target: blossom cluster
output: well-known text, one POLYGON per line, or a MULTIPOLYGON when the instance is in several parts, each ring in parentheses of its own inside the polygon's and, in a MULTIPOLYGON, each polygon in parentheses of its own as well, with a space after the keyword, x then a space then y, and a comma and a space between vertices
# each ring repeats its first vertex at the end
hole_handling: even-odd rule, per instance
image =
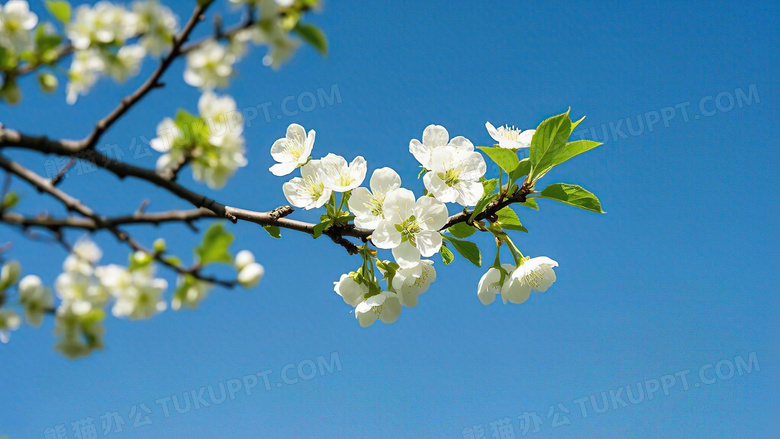
POLYGON ((66 25, 66 33, 75 51, 68 75, 67 99, 69 103, 75 103, 79 95, 85 95, 100 76, 105 74, 120 82, 137 73, 146 54, 159 55, 172 44, 174 36, 178 30, 178 20, 171 10, 156 0, 135 1, 130 9, 123 6, 104 1, 100 1, 93 5, 82 5, 76 8, 73 19, 66 25), (126 44, 129 40, 139 37, 135 44, 126 44))
MULTIPOLYGON (((300 168, 300 174, 282 185, 282 190, 290 205, 308 210, 326 206, 327 214, 321 216, 322 221, 315 229, 315 235, 330 230, 344 229, 353 220, 355 227, 370 231, 369 241, 377 250, 370 249, 368 243, 359 249, 364 261, 360 269, 343 275, 334 285, 335 292, 353 309, 360 326, 369 326, 378 319, 388 324, 397 320, 403 307, 416 307, 419 296, 427 291, 438 275, 431 257, 443 251, 444 239, 455 241, 452 236, 443 235, 449 219, 447 203, 456 203, 465 208, 477 205, 486 195, 486 160, 464 136, 451 137, 444 127, 430 124, 423 132, 422 140, 412 139, 408 150, 420 164, 425 193, 418 198, 411 190, 402 187, 402 180, 397 172, 387 167, 376 169, 372 174, 367 187, 362 187, 367 173, 367 161, 359 155, 350 163, 343 157, 330 153, 319 159, 311 158, 316 132, 291 123, 284 138, 276 139, 271 148, 271 156, 277 162, 268 170, 276 176, 285 176, 300 168), (391 250, 393 260, 383 260, 377 257, 378 250, 391 250), (376 269, 387 284, 383 287, 376 275, 376 269)), ((493 232, 499 242, 508 242, 516 264, 501 264, 497 254, 496 263, 483 277, 478 286, 478 299, 485 304, 493 302, 496 294, 501 294, 504 302, 522 303, 529 297, 531 289, 543 292, 556 280, 552 268, 558 264, 545 256, 532 259, 522 256, 506 234, 494 225, 484 230, 493 232)), ((485 127, 497 143, 496 147, 515 153, 522 148, 528 148, 535 131, 503 127, 497 129, 488 122, 485 127)))
MULTIPOLYGON (((169 285, 165 279, 157 277, 154 255, 141 251, 131 253, 127 267, 116 264, 99 265, 102 255, 100 248, 87 237, 83 237, 73 247, 63 263, 63 272, 58 275, 54 283, 54 288, 59 304, 55 309, 53 292, 35 275, 26 275, 20 279, 21 265, 16 261, 10 261, 3 265, 0 275, 0 342, 8 342, 11 331, 18 329, 22 320, 14 310, 2 306, 8 290, 15 286, 19 296, 19 305, 23 308, 26 322, 33 326, 39 326, 45 314, 53 314, 55 318, 55 333, 61 336, 56 348, 70 358, 84 356, 103 346, 102 339, 104 332, 103 322, 106 307, 112 302, 111 313, 116 317, 128 318, 132 320, 147 319, 167 309, 169 305, 163 296, 169 285)), ((175 310, 185 307, 194 308, 204 299, 212 287, 212 283, 196 278, 189 273, 178 277, 176 292, 171 300, 171 307, 175 310)), ((245 249, 236 254, 233 264, 238 273, 237 283, 246 288, 257 286, 264 274, 264 268, 254 260, 253 254, 245 249)), ((159 239, 154 245, 159 250, 164 252, 164 242, 159 239)))
POLYGON ((293 55, 300 43, 290 37, 291 26, 296 22, 281 19, 281 11, 292 6, 294 2, 287 0, 230 0, 236 5, 249 4, 257 8, 261 17, 257 24, 240 30, 225 43, 212 39, 207 40, 201 45, 187 55, 187 67, 184 74, 184 79, 187 84, 205 90, 227 87, 230 78, 234 72, 234 65, 248 50, 248 44, 265 45, 269 47, 268 53, 263 59, 264 64, 277 69, 293 55))
MULTIPOLYGON (((47 8, 65 28, 61 36, 50 22, 39 23, 39 15, 31 11, 27 0, 10 0, 0 7, 0 73, 8 72, 0 76, 0 99, 13 104, 20 100, 21 93, 16 83, 15 69, 24 62, 29 67, 52 65, 72 51, 72 59, 67 74, 67 103, 74 104, 80 96, 86 95, 100 78, 106 76, 121 82, 138 73, 145 57, 161 55, 172 47, 179 31, 179 18, 158 0, 137 0, 128 5, 102 0, 92 4, 79 5, 72 10, 68 1, 47 2, 47 8), (69 44, 62 44, 67 37, 69 44)), ((323 53, 327 49, 324 37, 319 30, 310 25, 300 23, 302 12, 314 5, 316 1, 297 2, 289 0, 229 0, 235 6, 247 5, 247 13, 253 14, 252 19, 230 32, 220 33, 191 46, 186 53, 186 69, 183 77, 185 82, 204 91, 226 87, 230 78, 234 73, 234 64, 247 53, 249 44, 268 46, 268 51, 262 61, 276 70, 292 56, 300 45, 300 41, 291 37, 291 32, 296 31, 323 53)), ((55 90, 58 84, 57 77, 49 71, 38 74, 39 85, 46 93, 55 90)))
POLYGON ((0 5, 0 46, 3 50, 16 54, 20 54, 32 50, 34 45, 33 31, 38 23, 38 16, 29 9, 29 4, 24 0, 10 0, 3 5, 0 5))
POLYGON ((238 168, 248 165, 245 155, 245 141, 243 135, 243 116, 236 108, 236 102, 229 96, 218 96, 212 92, 204 92, 198 102, 199 118, 182 111, 178 113, 176 119, 166 118, 157 127, 157 137, 150 142, 152 148, 162 153, 157 162, 157 170, 164 174, 175 172, 187 162, 191 164, 194 180, 206 182, 209 187, 221 189, 238 168))

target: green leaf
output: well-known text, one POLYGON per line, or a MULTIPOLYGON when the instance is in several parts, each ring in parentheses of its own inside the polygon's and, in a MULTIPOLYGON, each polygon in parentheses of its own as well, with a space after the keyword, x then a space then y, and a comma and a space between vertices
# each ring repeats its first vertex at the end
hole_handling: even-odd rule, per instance
POLYGON ((37 27, 35 34, 35 50, 43 63, 50 63, 57 59, 57 53, 56 49, 62 41, 62 36, 52 33, 46 33, 47 26, 42 25, 37 27))
POLYGON ((443 244, 441 248, 440 247, 440 252, 444 265, 448 265, 452 263, 454 259, 454 254, 443 244))
POLYGON ((147 253, 143 252, 132 252, 129 257, 129 261, 128 270, 133 271, 147 267, 151 265, 154 261, 153 256, 147 253))
POLYGON ((458 238, 465 238, 472 235, 476 231, 474 227, 470 226, 464 222, 460 222, 453 225, 446 230, 455 237, 458 238))
POLYGON ((566 146, 566 141, 571 133, 571 121, 567 112, 550 118, 541 123, 534 134, 532 139, 530 148, 531 176, 535 178, 549 170, 558 154, 566 146))
POLYGON ((540 193, 542 197, 558 201, 598 213, 605 213, 602 209, 600 202, 592 193, 577 185, 561 183, 557 183, 549 186, 540 193))
POLYGON ((279 227, 274 225, 263 225, 263 228, 268 232, 270 236, 274 238, 279 239, 281 238, 281 232, 279 227))
POLYGON ((509 173, 516 169, 520 162, 517 156, 517 153, 509 149, 498 147, 477 147, 481 150, 502 169, 506 172, 509 173))
POLYGON ((66 1, 60 1, 46 0, 46 6, 50 13, 58 20, 64 24, 68 24, 70 22, 71 12, 71 8, 70 4, 66 1))
POLYGON ((322 235, 322 234, 327 228, 333 224, 333 220, 329 218, 328 218, 313 227, 313 236, 315 239, 322 235))
POLYGON ((0 210, 10 209, 15 206, 19 202, 20 198, 15 191, 9 191, 3 199, 0 205, 0 210))
POLYGON ((162 259, 166 261, 166 262, 172 265, 177 266, 181 264, 181 260, 177 257, 172 255, 171 256, 167 256, 162 259))
POLYGON ((498 198, 498 193, 491 195, 487 197, 483 197, 476 205, 470 219, 472 222, 476 217, 476 216, 483 212, 489 204, 498 198))
POLYGON ((509 176, 512 182, 517 182, 522 180, 525 176, 529 174, 531 167, 531 163, 529 158, 524 158, 526 159, 521 160, 515 170, 510 173, 509 176))
POLYGON ((533 198, 527 198, 525 202, 523 203, 519 203, 519 204, 530 208, 538 211, 539 209, 538 205, 535 199, 533 198))
POLYGON ((498 185, 498 179, 487 179, 482 181, 484 191, 483 196, 478 202, 474 209, 472 214, 469 220, 474 220, 475 217, 484 210, 487 205, 498 197, 498 193, 494 193, 498 185))
POLYGON ((328 43, 325 34, 317 27, 311 24, 299 23, 292 29, 300 36, 300 38, 316 49, 323 57, 327 56, 328 50, 328 43))
POLYGON ((477 245, 472 242, 453 238, 443 235, 443 238, 450 242, 458 253, 478 267, 481 267, 482 261, 481 253, 477 245))
POLYGON ((585 116, 582 117, 582 118, 576 121, 572 121, 571 124, 571 130, 573 131, 585 118, 585 116))
POLYGON ((511 207, 507 206, 497 212, 498 219, 497 224, 499 224, 502 229, 519 231, 528 232, 528 231, 521 223, 517 215, 511 207))
POLYGON ((13 69, 18 63, 17 59, 10 50, 0 46, 0 71, 5 71, 13 69))
POLYGON ((558 154, 555 158, 551 166, 552 167, 556 166, 568 160, 573 157, 588 151, 602 144, 603 143, 590 140, 579 140, 566 143, 565 147, 558 154))
MULTIPOLYGON (((205 142, 209 136, 208 127, 204 120, 184 110, 178 109, 174 122, 178 129, 184 134, 184 138, 190 141, 190 146, 199 143, 205 142)), ((177 145, 181 147, 185 145, 177 145)), ((180 140, 176 139, 178 143, 180 140)))
POLYGON ((223 223, 214 223, 206 232, 201 245, 195 249, 199 265, 205 265, 211 263, 225 263, 229 264, 233 262, 233 258, 228 249, 234 239, 233 233, 225 232, 223 223))

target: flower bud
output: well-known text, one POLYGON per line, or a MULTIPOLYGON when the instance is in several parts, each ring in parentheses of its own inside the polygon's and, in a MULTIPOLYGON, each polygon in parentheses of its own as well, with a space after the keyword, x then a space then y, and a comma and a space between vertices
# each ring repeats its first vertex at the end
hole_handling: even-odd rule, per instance
POLYGON ((234 263, 236 269, 240 271, 250 264, 254 263, 255 259, 253 255, 250 251, 246 250, 242 250, 236 255, 234 263))
POLYGON ((47 93, 51 93, 55 91, 58 86, 58 82, 57 78, 53 75, 49 73, 46 73, 38 75, 37 79, 40 87, 43 92, 47 93))
POLYGON ((239 284, 245 288, 250 288, 255 286, 259 283, 262 278, 264 274, 264 266, 254 262, 247 265, 240 270, 238 276, 238 280, 239 284))
POLYGON ((0 272, 0 290, 7 288, 15 283, 19 277, 21 270, 21 264, 17 261, 13 260, 6 263, 2 268, 0 272))
POLYGON ((154 241, 153 246, 155 253, 160 254, 165 252, 166 250, 166 243, 164 239, 163 238, 159 238, 154 241))

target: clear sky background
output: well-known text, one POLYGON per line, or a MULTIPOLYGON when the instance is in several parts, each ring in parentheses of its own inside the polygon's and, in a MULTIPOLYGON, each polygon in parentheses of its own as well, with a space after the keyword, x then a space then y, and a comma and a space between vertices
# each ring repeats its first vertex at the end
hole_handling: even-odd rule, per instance
MULTIPOLYGON (((38 329, 23 326, 1 350, 0 433, 15 438, 44 437, 44 428, 64 425, 70 438, 76 437, 71 423, 90 416, 102 438, 101 415, 115 411, 126 421, 116 438, 290 438, 294 437, 433 438, 493 437, 495 422, 508 417, 517 437, 522 437, 521 415, 535 412, 541 422, 527 437, 740 437, 767 438, 777 434, 778 389, 778 142, 778 7, 776 2, 429 2, 331 1, 312 20, 328 34, 331 50, 325 60, 307 46, 277 73, 261 65, 262 48, 245 58, 228 90, 242 107, 268 108, 245 128, 249 164, 216 197, 224 203, 263 211, 285 203, 280 179, 269 174, 270 146, 293 121, 318 132, 314 155, 365 156, 371 170, 387 165, 399 171, 407 188, 423 191, 408 145, 428 124, 437 123, 481 146, 492 142, 484 128, 485 121, 528 128, 571 107, 573 117, 588 116, 579 127, 606 144, 555 169, 542 181, 580 184, 600 197, 606 216, 546 201, 538 212, 518 210, 530 232, 515 239, 526 255, 551 257, 560 263, 555 286, 521 305, 480 305, 475 292, 483 271, 460 258, 447 268, 435 257, 439 278, 415 309, 405 309, 397 323, 360 329, 349 308, 332 290, 332 282, 360 263, 327 240, 287 231, 279 242, 253 224, 237 224, 235 250, 250 248, 268 271, 259 288, 248 291, 215 290, 197 311, 166 312, 141 323, 107 318, 106 350, 73 362, 55 353, 51 318, 38 329), (184 394, 238 379, 242 386, 232 401, 177 413, 168 400, 169 417, 158 400, 176 395, 183 407, 184 394), (647 388, 677 373, 674 385, 634 403, 617 404, 598 414, 602 393, 630 385, 647 388), (270 370, 270 391, 262 382, 247 395, 242 377, 270 370), (148 406, 152 424, 134 427, 130 412, 148 406), (309 379, 309 365, 322 355, 333 368, 309 379), (730 376, 729 369, 753 354, 752 372, 730 376), (309 97, 321 90, 335 100, 311 107, 309 97)), ((13 129, 78 139, 156 66, 147 58, 142 74, 119 89, 106 79, 72 107, 64 103, 64 90, 42 97, 28 78, 24 103, 16 107, 0 106, 0 121, 13 129)), ((132 164, 153 167, 158 154, 130 148, 133 140, 152 139, 157 123, 180 107, 195 112, 199 93, 181 81, 182 61, 165 74, 166 87, 151 94, 105 136, 101 146, 115 145, 132 164)), ((61 186, 105 214, 131 213, 147 198, 150 211, 190 207, 149 185, 98 173, 73 174, 61 186)), ((12 256, 51 285, 66 255, 60 247, 25 241, 16 230, 2 227, 0 241, 14 241, 12 256)), ((160 235, 188 262, 199 238, 183 226, 132 229, 147 244, 160 235)), ((14 184, 24 195, 22 213, 62 210, 22 182, 14 184)), ((107 262, 124 262, 128 252, 106 233, 97 235, 107 262)), ((46 157, 10 150, 6 152, 44 175, 46 157)), ((181 17, 188 17, 193 0, 169 2, 181 17)), ((185 172, 182 182, 211 194, 185 172)), ((315 213, 296 212, 295 219, 316 220, 315 213)), ((492 246, 484 239, 485 259, 492 260, 492 246)), ((43 16, 39 1, 32 7, 43 16)))

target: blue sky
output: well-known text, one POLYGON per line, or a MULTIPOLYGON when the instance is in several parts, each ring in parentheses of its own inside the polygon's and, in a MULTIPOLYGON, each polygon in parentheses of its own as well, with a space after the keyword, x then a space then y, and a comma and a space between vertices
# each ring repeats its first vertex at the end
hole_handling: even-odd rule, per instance
MULTIPOLYGON (((447 268, 436 258, 439 279, 415 309, 405 309, 397 323, 361 329, 348 308, 332 290, 332 282, 360 264, 331 242, 287 231, 279 242, 252 224, 236 224, 234 249, 249 248, 267 270, 261 286, 250 291, 215 290, 197 311, 165 312, 145 322, 107 319, 106 350, 74 363, 53 352, 52 322, 18 331, 0 351, 3 368, 0 432, 13 438, 44 437, 44 428, 62 425, 75 438, 71 423, 90 416, 102 436, 100 416, 115 411, 125 420, 123 431, 105 437, 196 437, 453 438, 501 435, 496 422, 508 417, 517 437, 522 437, 521 415, 534 412, 542 423, 526 432, 528 437, 769 437, 777 428, 778 359, 777 144, 771 129, 778 123, 778 7, 776 2, 446 2, 327 2, 322 13, 309 18, 327 33, 331 50, 326 60, 307 47, 277 73, 262 66, 262 50, 254 50, 239 66, 240 72, 226 92, 236 97, 239 106, 267 108, 245 129, 249 163, 216 197, 225 203, 264 211, 284 203, 280 179, 268 173, 270 144, 293 122, 318 131, 314 154, 364 155, 372 169, 389 165, 399 171, 406 187, 423 191, 407 143, 433 122, 482 146, 490 142, 484 121, 528 128, 571 107, 573 117, 586 116, 580 135, 606 144, 555 169, 542 181, 580 184, 600 197, 606 216, 546 201, 539 212, 518 210, 530 233, 515 240, 526 255, 551 257, 559 262, 556 285, 521 305, 480 305, 475 288, 483 271, 460 259, 447 268), (161 399, 229 384, 241 383, 232 400, 165 416, 161 399), (639 383, 646 391, 641 402, 615 405, 598 414, 602 393, 639 383), (130 410, 149 407, 152 424, 133 427, 130 410), (320 90, 334 100, 311 108, 309 98, 320 90), (269 390, 261 383, 247 394, 254 373, 269 377, 269 390), (325 358, 328 367, 311 377, 309 366, 325 358), (751 365, 750 373, 728 373, 742 361, 751 365), (650 391, 660 381, 669 393, 650 391)), ((64 103, 64 91, 43 97, 28 80, 22 105, 0 108, 0 120, 11 128, 58 137, 79 138, 155 67, 148 59, 141 75, 118 89, 105 80, 72 108, 64 103)), ((153 167, 157 154, 129 148, 133 140, 152 139, 157 122, 181 108, 195 111, 199 92, 181 82, 181 61, 165 75, 166 87, 149 96, 105 136, 101 146, 115 145, 132 164, 153 167)), ((90 172, 69 177, 61 186, 105 214, 131 213, 146 198, 152 211, 189 206, 145 183, 90 172)), ((13 257, 51 284, 66 254, 59 247, 25 241, 16 231, 3 226, 0 241, 14 241, 13 257)), ((198 238, 183 226, 131 229, 147 244, 160 235, 187 261, 198 238)), ((25 196, 20 211, 62 213, 60 208, 21 182, 16 185, 25 196)), ((123 262, 128 252, 105 233, 97 236, 107 262, 123 262)), ((8 155, 45 174, 45 157, 16 151, 8 155)), ((169 2, 182 18, 190 13, 190 0, 169 2)), ((181 181, 206 193, 213 193, 186 175, 181 181)), ((296 219, 315 220, 316 213, 295 212, 296 219)), ((484 238, 485 259, 492 259, 492 246, 484 238)))

